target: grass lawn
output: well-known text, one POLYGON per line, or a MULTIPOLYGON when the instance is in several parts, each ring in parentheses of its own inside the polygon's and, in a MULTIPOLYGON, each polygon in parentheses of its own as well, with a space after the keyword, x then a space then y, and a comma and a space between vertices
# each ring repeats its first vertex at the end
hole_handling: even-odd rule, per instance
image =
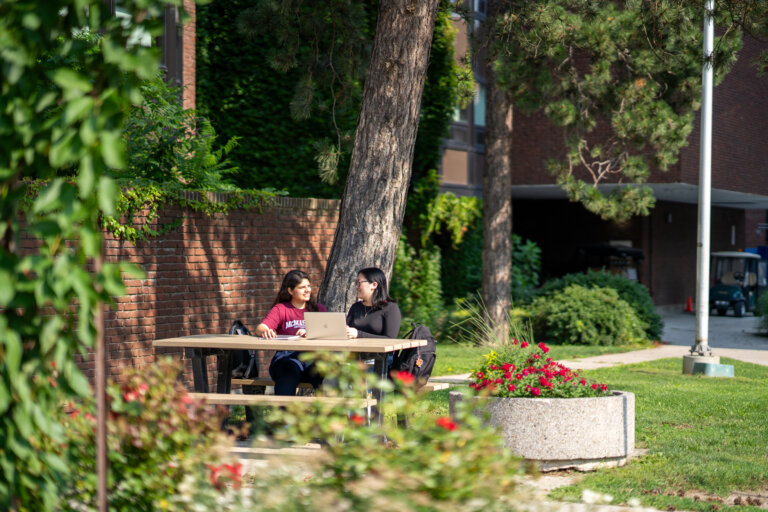
POLYGON ((768 494, 768 367, 724 359, 723 364, 734 364, 736 378, 722 379, 682 375, 680 359, 667 359, 641 364, 590 371, 588 376, 610 384, 612 388, 634 392, 636 396, 636 446, 648 449, 648 455, 634 460, 625 467, 591 473, 577 485, 554 491, 553 498, 577 498, 585 488, 613 495, 616 502, 625 502, 632 497, 638 498, 644 505, 660 509, 702 511, 718 510, 722 508, 760 510, 754 506, 729 507, 718 501, 735 491, 768 494), (701 501, 685 495, 702 490, 712 501, 701 501))
MULTIPOLYGON (((584 372, 591 378, 609 384, 611 388, 630 391, 636 394, 636 447, 648 449, 648 455, 633 460, 626 467, 589 472, 579 484, 554 490, 551 496, 558 500, 578 500, 585 488, 614 496, 614 504, 625 503, 631 498, 638 498, 644 506, 665 510, 712 511, 725 510, 762 510, 755 506, 729 506, 721 501, 736 490, 768 495, 768 368, 723 358, 723 364, 734 364, 736 378, 722 379, 683 375, 681 359, 668 359, 633 365, 609 368, 584 372)), ((428 412, 434 414, 447 414, 448 391, 428 393, 423 399, 428 412)), ((761 501, 768 505, 768 498, 761 501)))
MULTIPOLYGON (((486 347, 482 347, 465 344, 437 343, 437 356, 432 375, 451 375, 468 373, 477 367, 483 361, 482 356, 493 349, 486 347)), ((654 346, 650 343, 642 345, 618 346, 553 345, 548 343, 550 350, 550 356, 557 360, 573 359, 598 355, 616 353, 652 348, 654 346)))

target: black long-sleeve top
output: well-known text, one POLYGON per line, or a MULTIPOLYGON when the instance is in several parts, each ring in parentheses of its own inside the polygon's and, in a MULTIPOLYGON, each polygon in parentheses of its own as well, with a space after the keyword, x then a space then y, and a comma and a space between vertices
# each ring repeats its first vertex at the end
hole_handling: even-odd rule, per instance
POLYGON ((398 336, 401 324, 401 314, 399 308, 395 302, 388 302, 379 309, 374 309, 366 306, 360 301, 352 305, 347 315, 346 320, 347 325, 358 329, 358 338, 397 338, 398 336))

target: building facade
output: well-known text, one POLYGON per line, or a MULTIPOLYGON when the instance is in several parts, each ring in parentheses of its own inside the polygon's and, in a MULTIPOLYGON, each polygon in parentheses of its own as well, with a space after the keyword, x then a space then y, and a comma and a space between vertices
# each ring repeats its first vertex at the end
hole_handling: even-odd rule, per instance
MULTIPOLYGON (((585 248, 618 246, 639 249, 642 260, 617 262, 624 270, 648 287, 656 305, 682 305, 691 296, 695 296, 699 160, 699 119, 697 114, 693 132, 677 163, 666 172, 654 172, 648 182, 658 200, 649 217, 636 217, 625 223, 604 221, 577 204, 569 202, 565 194, 545 169, 546 159, 565 155, 559 131, 540 113, 529 115, 514 111, 512 137, 513 231, 537 243, 542 248, 542 277, 552 277, 599 266, 584 259, 585 248)), ((768 206, 768 84, 768 78, 759 76, 753 62, 768 45, 745 37, 744 47, 734 68, 714 90, 713 117, 711 251, 740 250, 768 244, 766 229, 768 206)), ((483 69, 475 69, 478 82, 476 101, 455 118, 449 138, 445 142, 441 169, 442 189, 461 195, 482 195, 484 112, 494 105, 485 105, 483 69)), ((458 37, 457 54, 465 50, 472 28, 457 18, 458 37)), ((473 6, 478 17, 484 16, 484 4, 475 0, 473 6)))

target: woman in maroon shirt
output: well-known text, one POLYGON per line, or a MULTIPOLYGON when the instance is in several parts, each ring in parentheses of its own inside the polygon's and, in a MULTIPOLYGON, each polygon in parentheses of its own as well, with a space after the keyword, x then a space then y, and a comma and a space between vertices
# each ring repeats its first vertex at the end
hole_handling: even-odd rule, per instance
MULTIPOLYGON (((286 274, 272 308, 264 319, 255 329, 255 335, 270 339, 278 335, 294 335, 305 336, 304 311, 327 311, 324 306, 315 302, 311 295, 311 287, 308 275, 300 270, 292 270, 286 274)), ((275 395, 290 396, 295 395, 299 382, 310 382, 315 389, 322 383, 323 378, 315 372, 314 364, 307 364, 299 359, 300 352, 296 351, 277 351, 270 364, 269 373, 271 377, 275 382, 275 395)))

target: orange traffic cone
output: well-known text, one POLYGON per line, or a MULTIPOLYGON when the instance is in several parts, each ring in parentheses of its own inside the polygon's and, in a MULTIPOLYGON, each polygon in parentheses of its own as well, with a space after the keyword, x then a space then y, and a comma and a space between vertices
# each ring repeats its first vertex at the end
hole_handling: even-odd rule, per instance
POLYGON ((692 300, 691 296, 688 296, 686 305, 685 310, 685 312, 690 313, 694 312, 693 311, 692 304, 692 300))

